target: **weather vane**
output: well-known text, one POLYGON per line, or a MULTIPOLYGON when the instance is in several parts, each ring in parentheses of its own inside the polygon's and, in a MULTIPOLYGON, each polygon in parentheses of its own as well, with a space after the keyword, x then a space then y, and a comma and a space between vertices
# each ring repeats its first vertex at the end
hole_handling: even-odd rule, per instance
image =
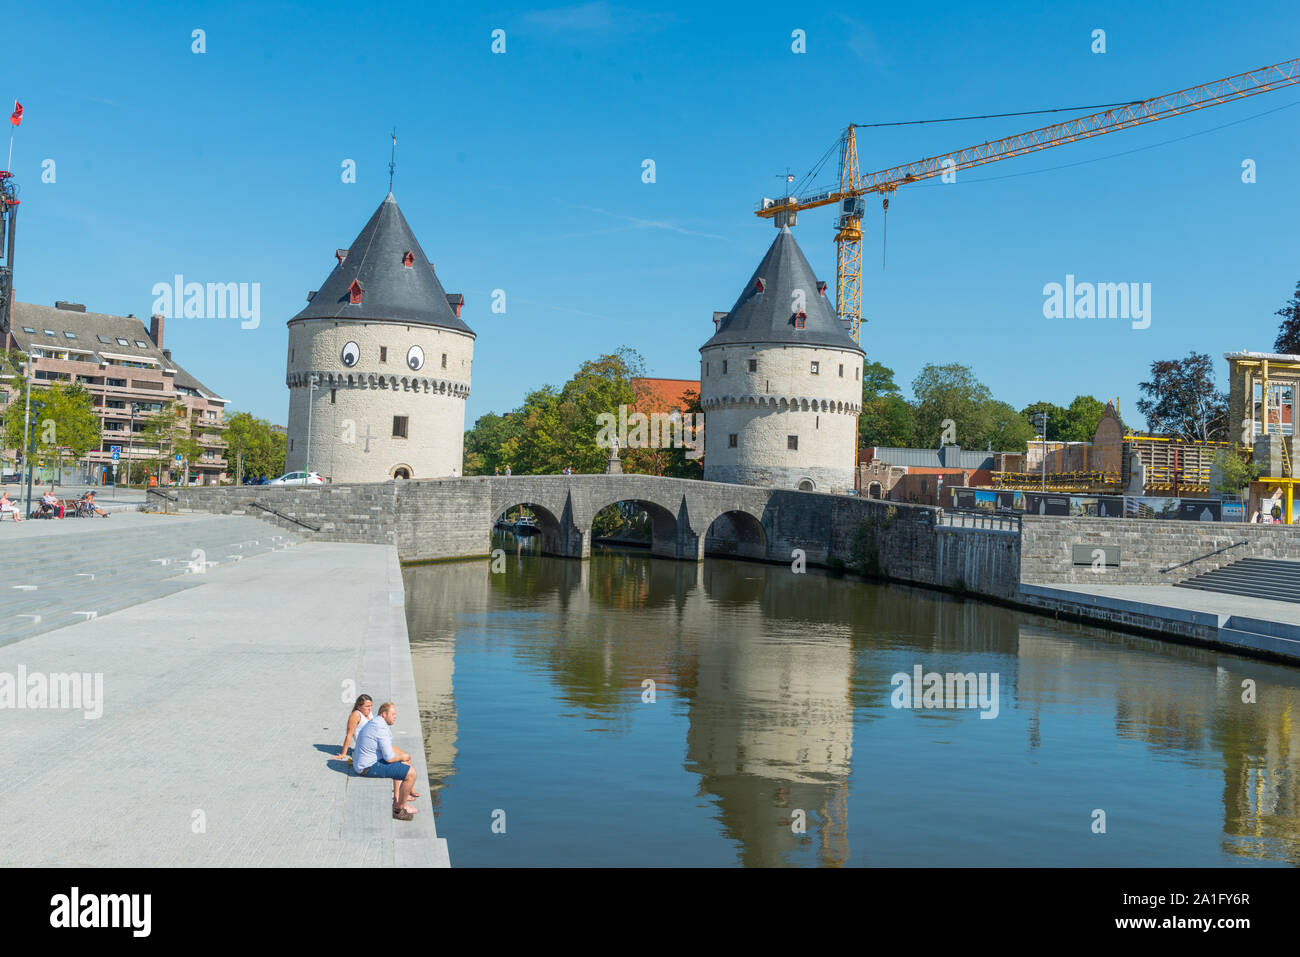
POLYGON ((395 169, 395 157, 396 135, 394 126, 392 133, 392 145, 390 154, 389 175, 389 193, 392 192, 393 177, 395 169))

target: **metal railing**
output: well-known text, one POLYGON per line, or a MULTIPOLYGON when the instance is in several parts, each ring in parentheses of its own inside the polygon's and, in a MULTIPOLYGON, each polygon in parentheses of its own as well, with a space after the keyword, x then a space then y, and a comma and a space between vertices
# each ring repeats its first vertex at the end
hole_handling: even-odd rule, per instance
POLYGON ((280 518, 294 523, 315 532, 321 531, 320 526, 316 526, 257 501, 249 503, 251 506, 272 514, 280 518))
POLYGON ((1020 513, 1012 512, 993 512, 985 510, 952 508, 940 510, 940 524, 947 527, 980 528, 1008 531, 1019 533, 1022 526, 1020 513))
POLYGON ((1198 561, 1223 553, 1230 549, 1243 545, 1248 544, 1249 540, 1240 540, 1219 548, 1215 550, 1180 563, 1159 570, 1161 574, 1179 569, 1198 561))

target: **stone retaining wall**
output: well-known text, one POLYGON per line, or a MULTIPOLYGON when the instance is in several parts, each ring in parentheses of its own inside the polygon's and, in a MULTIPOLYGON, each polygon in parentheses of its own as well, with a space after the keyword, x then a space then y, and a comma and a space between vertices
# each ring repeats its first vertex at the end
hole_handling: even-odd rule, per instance
POLYGON ((1300 528, 1288 526, 1131 519, 1023 517, 1020 550, 1020 581, 1037 584, 1172 584, 1244 558, 1300 559, 1300 528), (1072 549, 1074 545, 1119 547, 1120 565, 1095 573, 1090 566, 1074 567, 1072 549))

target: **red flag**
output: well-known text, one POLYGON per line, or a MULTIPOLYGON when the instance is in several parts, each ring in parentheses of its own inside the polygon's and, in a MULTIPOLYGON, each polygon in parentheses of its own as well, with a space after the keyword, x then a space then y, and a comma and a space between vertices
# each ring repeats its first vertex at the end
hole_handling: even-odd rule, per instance
POLYGON ((10 118, 11 124, 16 126, 20 124, 23 111, 22 105, 17 101, 15 101, 14 108, 10 118))

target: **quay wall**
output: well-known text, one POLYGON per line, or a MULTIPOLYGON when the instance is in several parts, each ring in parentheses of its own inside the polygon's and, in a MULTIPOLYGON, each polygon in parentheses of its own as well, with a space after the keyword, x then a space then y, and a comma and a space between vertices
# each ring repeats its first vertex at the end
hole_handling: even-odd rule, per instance
POLYGON ((1035 584, 1173 584, 1244 558, 1300 559, 1300 527, 1184 521, 1026 516, 1023 520, 1020 547, 1020 581, 1035 584), (1106 567, 1103 572, 1095 572, 1090 565, 1073 565, 1074 545, 1119 549, 1119 567, 1106 567))

